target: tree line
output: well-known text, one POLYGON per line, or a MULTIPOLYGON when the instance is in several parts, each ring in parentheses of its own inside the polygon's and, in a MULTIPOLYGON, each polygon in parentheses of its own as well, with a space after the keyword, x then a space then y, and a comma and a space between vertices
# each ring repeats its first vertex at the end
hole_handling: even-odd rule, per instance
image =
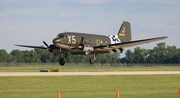
MULTIPOLYGON (((5 63, 58 63, 58 62, 61 57, 61 55, 54 55, 48 51, 46 50, 39 49, 29 50, 31 51, 27 50, 13 50, 9 53, 7 53, 7 51, 3 49, 1 49, 0 52, 0 62, 5 63)), ((115 56, 115 54, 111 55, 112 54, 97 55, 97 57, 96 62, 99 63, 117 63, 119 59, 118 59, 120 55, 119 54, 118 52, 115 56)), ((89 55, 68 55, 66 58, 66 63, 89 63, 89 55)))
MULTIPOLYGON (((166 46, 166 44, 164 43, 159 43, 152 49, 145 49, 138 47, 134 48, 134 50, 133 51, 128 49, 125 53, 125 57, 120 57, 120 53, 108 54, 101 54, 97 55, 97 57, 96 62, 99 63, 150 63, 148 64, 153 63, 161 64, 165 63, 172 64, 176 63, 176 64, 180 63, 180 49, 175 46, 166 46)), ((13 50, 9 53, 7 53, 7 51, 3 49, 0 49, 0 62, 7 63, 57 63, 60 58, 60 55, 56 56, 53 55, 53 54, 46 50, 37 49, 31 50, 13 50)), ((66 62, 69 63, 89 63, 89 55, 68 55, 66 59, 66 62)))
POLYGON ((134 48, 134 49, 133 53, 131 50, 127 50, 125 54, 126 55, 124 59, 123 57, 121 60, 121 62, 132 63, 153 63, 162 64, 167 63, 169 64, 180 63, 180 49, 175 46, 166 46, 166 44, 164 43, 158 43, 157 46, 156 46, 152 49, 143 49, 139 47, 134 48))

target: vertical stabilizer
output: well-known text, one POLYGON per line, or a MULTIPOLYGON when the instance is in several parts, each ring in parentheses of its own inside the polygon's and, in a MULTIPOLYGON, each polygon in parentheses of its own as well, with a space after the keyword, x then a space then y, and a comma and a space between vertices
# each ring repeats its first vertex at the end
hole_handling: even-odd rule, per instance
POLYGON ((127 42, 131 41, 132 37, 131 36, 131 30, 130 23, 126 21, 123 21, 123 22, 118 33, 118 37, 121 41, 122 42, 127 42))

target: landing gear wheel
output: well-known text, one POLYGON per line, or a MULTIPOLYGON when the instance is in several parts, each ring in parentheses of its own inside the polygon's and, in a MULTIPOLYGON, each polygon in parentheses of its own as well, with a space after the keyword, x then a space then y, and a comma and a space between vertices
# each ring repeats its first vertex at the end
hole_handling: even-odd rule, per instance
POLYGON ((65 62, 64 58, 62 58, 59 60, 59 64, 62 66, 64 66, 65 62))
POLYGON ((94 64, 95 63, 95 59, 92 57, 90 57, 89 60, 90 64, 94 64))

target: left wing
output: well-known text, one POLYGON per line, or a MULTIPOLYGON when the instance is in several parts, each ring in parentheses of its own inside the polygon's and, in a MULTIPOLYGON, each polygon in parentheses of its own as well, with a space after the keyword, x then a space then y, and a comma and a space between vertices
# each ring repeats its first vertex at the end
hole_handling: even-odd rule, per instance
POLYGON ((33 48, 42 49, 48 49, 46 47, 40 46, 35 46, 23 45, 16 45, 15 43, 15 46, 25 47, 29 48, 33 48))
POLYGON ((156 41, 162 40, 167 38, 167 36, 163 36, 165 37, 159 37, 147 39, 133 41, 120 43, 115 44, 111 44, 105 45, 95 46, 94 49, 97 53, 100 52, 100 53, 103 52, 107 52, 120 51, 120 49, 134 46, 148 43, 156 41))

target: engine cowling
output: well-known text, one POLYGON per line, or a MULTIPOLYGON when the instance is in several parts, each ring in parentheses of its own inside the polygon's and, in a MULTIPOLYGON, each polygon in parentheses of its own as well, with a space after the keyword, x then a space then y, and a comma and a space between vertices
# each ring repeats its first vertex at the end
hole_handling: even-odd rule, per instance
POLYGON ((119 48, 121 54, 122 52, 123 54, 124 49, 123 48, 119 48))
POLYGON ((50 45, 48 48, 49 52, 53 53, 54 54, 59 54, 60 53, 60 49, 54 45, 50 45))
POLYGON ((83 51, 85 52, 94 51, 94 48, 92 47, 84 47, 83 51))
POLYGON ((94 48, 88 45, 81 45, 80 44, 79 49, 85 52, 95 51, 94 50, 94 48))

